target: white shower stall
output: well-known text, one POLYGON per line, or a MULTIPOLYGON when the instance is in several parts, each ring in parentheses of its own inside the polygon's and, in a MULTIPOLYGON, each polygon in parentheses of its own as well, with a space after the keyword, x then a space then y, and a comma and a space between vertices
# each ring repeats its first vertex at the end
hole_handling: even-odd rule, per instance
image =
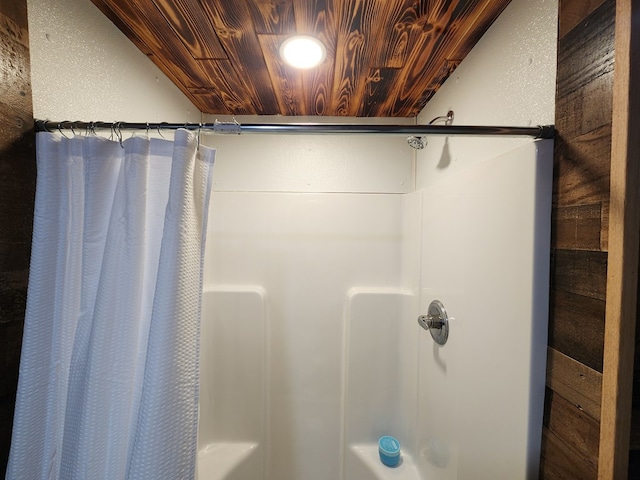
MULTIPOLYGON (((205 138, 206 143, 218 148, 215 183, 211 203, 205 266, 201 379, 200 480, 383 480, 388 479, 421 480, 537 479, 542 425, 547 335, 550 222, 553 142, 528 139, 433 137, 421 152, 409 148, 404 137, 374 136, 257 136, 205 138), (437 299, 443 303, 451 318, 448 343, 439 347, 416 320, 437 299), (378 458, 378 437, 393 434, 401 443, 402 462, 395 469, 384 466, 378 458)), ((417 118, 420 124, 454 109, 456 124, 523 125, 553 123, 554 107, 556 2, 517 2, 513 2, 417 118)))
MULTIPOLYGON (((201 141, 217 149, 206 246, 202 328, 198 479, 204 480, 480 480, 537 478, 542 420, 546 358, 552 141, 497 138, 432 137, 424 150, 413 150, 398 136, 243 136, 203 136, 201 141), (442 301, 450 316, 449 340, 439 347, 416 320, 434 299, 442 301), (400 439, 402 460, 396 468, 385 467, 378 459, 377 439, 384 434, 400 439)), ((28 0, 35 117, 140 121, 201 121, 199 113, 141 53, 87 0, 28 0)), ((237 118, 241 122, 308 121, 424 124, 453 109, 456 125, 551 125, 554 120, 557 0, 514 0, 416 119, 237 118)))
MULTIPOLYGON (((203 480, 275 479, 335 480, 533 478, 538 460, 542 420, 547 311, 552 144, 548 141, 530 142, 448 178, 438 185, 409 193, 399 192, 412 175, 411 152, 397 140, 371 138, 366 158, 376 165, 372 152, 381 157, 379 176, 389 183, 358 192, 362 185, 352 185, 351 192, 272 191, 244 191, 237 185, 224 185, 221 174, 211 201, 206 259, 202 333, 199 478, 203 480), (442 301, 451 317, 448 343, 440 347, 416 321, 434 298, 442 301), (394 435, 402 444, 402 463, 393 470, 379 462, 377 440, 381 435, 394 435), (396 147, 396 156, 386 150, 396 147)), ((312 139, 324 145, 321 162, 329 174, 344 145, 338 138, 312 139)), ((322 176, 316 168, 300 165, 310 181, 322 176)), ((276 139, 241 141, 258 149, 276 139)), ((219 152, 220 170, 224 173, 225 143, 219 152)), ((291 145, 284 155, 298 158, 291 145)))

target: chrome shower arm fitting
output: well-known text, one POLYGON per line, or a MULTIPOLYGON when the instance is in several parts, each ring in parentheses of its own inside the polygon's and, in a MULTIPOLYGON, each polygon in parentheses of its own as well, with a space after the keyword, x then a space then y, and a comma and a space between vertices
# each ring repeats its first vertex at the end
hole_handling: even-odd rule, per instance
POLYGON ((440 121, 444 121, 445 125, 451 125, 453 121, 454 117, 454 112, 450 109, 445 116, 439 116, 432 119, 432 120, 427 124, 432 125, 436 122, 440 121))

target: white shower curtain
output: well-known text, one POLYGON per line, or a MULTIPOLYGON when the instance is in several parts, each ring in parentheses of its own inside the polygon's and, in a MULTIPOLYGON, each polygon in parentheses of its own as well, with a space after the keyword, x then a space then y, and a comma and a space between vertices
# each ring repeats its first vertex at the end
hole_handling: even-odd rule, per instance
POLYGON ((52 133, 37 134, 37 187, 31 267, 19 383, 7 479, 113 480, 122 479, 191 479, 195 473, 197 426, 199 332, 203 253, 214 150, 198 146, 195 134, 179 129, 172 141, 133 136, 122 144, 94 136, 68 138, 52 133))

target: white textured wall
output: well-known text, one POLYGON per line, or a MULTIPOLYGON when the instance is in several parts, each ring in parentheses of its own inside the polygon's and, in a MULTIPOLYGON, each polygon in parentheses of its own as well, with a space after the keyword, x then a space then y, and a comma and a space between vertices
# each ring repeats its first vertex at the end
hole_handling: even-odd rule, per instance
MULTIPOLYGON (((488 31, 435 95, 418 117, 418 124, 425 124, 450 110, 455 112, 454 125, 488 125, 525 126, 553 124, 555 109, 556 47, 558 0, 513 0, 488 31)), ((418 153, 417 178, 418 189, 437 182, 442 178, 482 161, 504 153, 531 140, 527 138, 486 138, 452 137, 448 138, 431 136, 427 147, 418 153)))
POLYGON ((32 89, 35 118, 55 120, 91 120, 145 122, 198 122, 201 114, 193 105, 147 57, 143 54, 88 0, 27 0, 30 43, 32 89))

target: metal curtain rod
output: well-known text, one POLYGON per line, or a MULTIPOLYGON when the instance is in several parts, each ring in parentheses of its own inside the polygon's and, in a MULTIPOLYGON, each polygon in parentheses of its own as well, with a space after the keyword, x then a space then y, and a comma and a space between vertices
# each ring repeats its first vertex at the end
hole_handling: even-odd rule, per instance
POLYGON ((115 130, 175 130, 180 129, 210 131, 221 134, 268 133, 303 134, 387 134, 410 135, 431 135, 496 136, 528 136, 538 139, 547 139, 554 138, 555 130, 553 125, 526 127, 500 126, 419 125, 347 124, 296 123, 282 124, 257 124, 253 123, 241 124, 237 122, 191 123, 153 123, 85 121, 62 121, 35 120, 35 130, 39 132, 51 132, 65 130, 83 130, 93 132, 100 129, 115 130))

